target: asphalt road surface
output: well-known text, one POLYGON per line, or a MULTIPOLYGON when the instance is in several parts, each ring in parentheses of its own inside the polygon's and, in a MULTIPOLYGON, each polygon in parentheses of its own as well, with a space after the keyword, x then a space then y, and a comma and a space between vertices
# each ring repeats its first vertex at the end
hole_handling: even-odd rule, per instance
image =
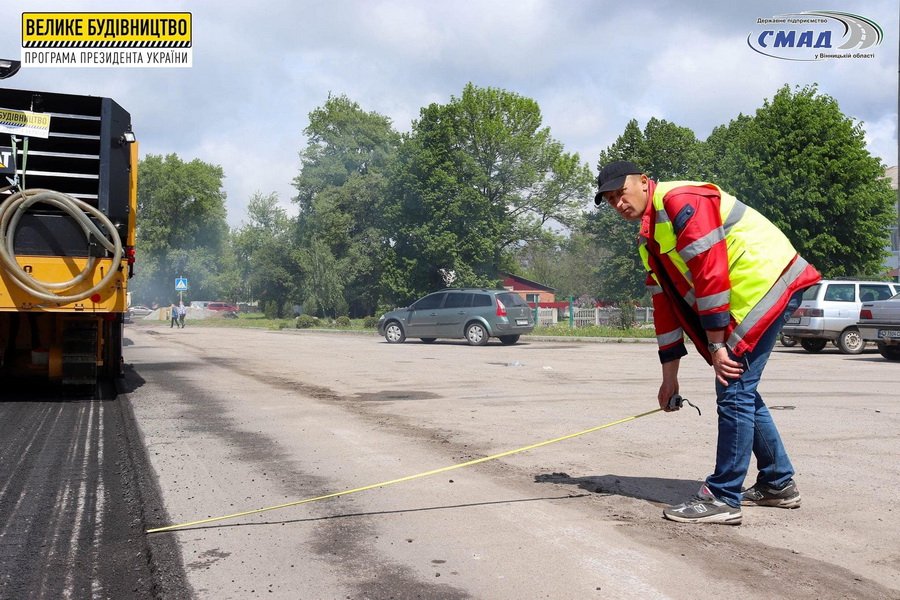
POLYGON ((0 600, 44 599, 117 599, 190 598, 176 544, 160 539, 150 543, 145 533, 145 510, 160 510, 157 488, 147 465, 128 402, 117 400, 115 387, 105 385, 86 397, 59 396, 58 390, 40 381, 6 382, 0 409, 0 600))
MULTIPOLYGON (((7 519, 14 492, 0 491, 0 525, 20 528, 0 536, 0 561, 26 573, 11 577, 0 571, 0 599, 5 590, 40 589, 41 565, 77 564, 52 590, 74 590, 67 597, 357 599, 691 598, 699 597, 900 599, 900 515, 895 500, 900 471, 898 367, 872 352, 848 357, 830 348, 818 355, 779 347, 769 364, 763 388, 797 470, 804 505, 798 510, 745 507, 742 526, 681 525, 662 520, 661 509, 695 493, 714 461, 715 417, 711 371, 695 353, 682 361, 681 393, 703 409, 653 414, 581 436, 463 468, 303 504, 151 534, 136 530, 193 522, 366 487, 502 453, 653 410, 660 371, 653 344, 538 341, 474 348, 457 341, 390 345, 372 335, 166 326, 145 321, 127 329, 125 391, 114 401, 66 404, 59 409, 17 406, 15 412, 50 413, 16 417, 15 446, 4 442, 1 487, 22 476, 6 477, 9 447, 24 457, 37 423, 73 409, 71 427, 93 442, 76 444, 58 468, 79 471, 86 462, 118 466, 104 476, 102 503, 85 494, 71 516, 59 517, 60 491, 50 486, 29 496, 45 508, 7 519), (116 537, 123 573, 139 574, 113 582, 90 563, 109 549, 103 535, 116 537), (95 525, 119 503, 121 532, 95 525), (21 530, 36 513, 45 521, 38 536, 21 530), (128 457, 107 455, 119 436, 127 439, 128 457), (138 591, 120 595, 128 584, 138 591)), ((28 477, 35 482, 52 474, 36 464, 28 477)))

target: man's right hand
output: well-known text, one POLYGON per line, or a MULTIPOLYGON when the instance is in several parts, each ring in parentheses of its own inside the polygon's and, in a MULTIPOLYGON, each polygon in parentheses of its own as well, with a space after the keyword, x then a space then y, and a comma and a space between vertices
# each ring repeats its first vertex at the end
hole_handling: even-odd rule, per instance
POLYGON ((658 394, 658 399, 659 407, 666 412, 671 412, 678 409, 669 409, 668 407, 670 398, 679 392, 678 371, 680 360, 675 360, 662 364, 663 377, 658 394))
POLYGON ((678 410, 677 408, 673 409, 669 409, 669 402, 672 397, 673 396, 678 393, 677 379, 674 383, 668 383, 664 381, 659 390, 658 399, 659 406, 666 412, 672 412, 678 410))

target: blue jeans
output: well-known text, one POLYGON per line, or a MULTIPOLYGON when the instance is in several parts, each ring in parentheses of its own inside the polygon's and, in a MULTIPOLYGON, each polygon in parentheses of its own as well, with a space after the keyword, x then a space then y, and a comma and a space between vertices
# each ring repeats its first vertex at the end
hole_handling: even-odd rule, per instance
POLYGON ((782 327, 801 302, 801 291, 793 295, 781 317, 775 320, 762 336, 753 350, 733 359, 744 363, 744 371, 740 378, 731 380, 727 386, 716 380, 718 422, 718 436, 715 472, 707 478, 706 485, 715 497, 734 507, 741 506, 741 488, 748 471, 751 452, 756 456, 759 471, 757 482, 778 488, 782 487, 792 479, 794 471, 772 417, 757 389, 762 374, 782 327))

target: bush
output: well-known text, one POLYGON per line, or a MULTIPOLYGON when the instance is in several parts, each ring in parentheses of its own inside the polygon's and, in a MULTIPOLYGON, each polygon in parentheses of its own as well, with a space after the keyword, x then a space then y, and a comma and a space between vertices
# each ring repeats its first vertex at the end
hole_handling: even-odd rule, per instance
POLYGON ((336 321, 337 326, 342 327, 351 327, 352 324, 350 318, 347 316, 339 316, 336 321))
POLYGON ((277 319, 279 315, 278 314, 278 306, 277 302, 273 301, 267 301, 264 305, 264 313, 267 319, 277 319))
POLYGON ((280 316, 284 319, 290 319, 295 316, 294 309, 294 305, 292 301, 285 301, 282 307, 280 316))
POLYGON ((377 325, 379 319, 373 316, 369 316, 364 318, 363 327, 367 329, 376 329, 377 325))
POLYGON ((618 306, 620 310, 619 321, 619 326, 621 330, 626 330, 634 328, 636 313, 636 309, 633 302, 619 302, 618 306))
POLYGON ((308 314, 302 314, 297 317, 296 322, 296 328, 311 328, 319 326, 320 322, 318 318, 315 317, 308 314))

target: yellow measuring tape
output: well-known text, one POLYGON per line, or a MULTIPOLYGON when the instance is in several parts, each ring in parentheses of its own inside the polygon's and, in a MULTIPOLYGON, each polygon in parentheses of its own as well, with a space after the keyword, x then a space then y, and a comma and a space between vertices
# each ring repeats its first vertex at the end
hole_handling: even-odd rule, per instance
POLYGON ((268 507, 174 525, 146 530, 146 534, 168 531, 269 511, 276 510, 307 503, 345 495, 434 475, 504 457, 569 439, 637 419, 664 410, 659 408, 650 411, 568 435, 505 452, 434 470, 353 489, 268 507))

